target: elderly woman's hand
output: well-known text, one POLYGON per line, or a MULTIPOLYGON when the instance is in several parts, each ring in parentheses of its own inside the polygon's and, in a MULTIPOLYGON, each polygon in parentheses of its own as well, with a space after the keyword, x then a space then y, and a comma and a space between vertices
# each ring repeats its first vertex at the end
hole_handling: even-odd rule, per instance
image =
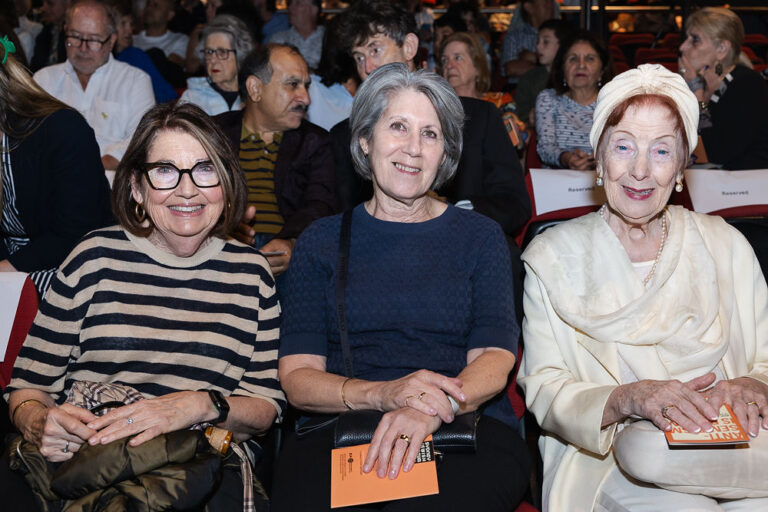
POLYGON ((42 455, 52 462, 61 462, 70 459, 89 438, 96 434, 95 430, 88 427, 86 423, 91 421, 97 417, 85 409, 66 403, 61 405, 47 409, 40 408, 29 414, 21 427, 26 439, 37 445, 42 455))
POLYGON ((436 431, 442 423, 439 417, 425 414, 410 407, 405 407, 386 413, 382 418, 374 434, 370 447, 363 465, 363 472, 370 472, 376 465, 377 475, 381 478, 387 476, 391 479, 395 479, 398 475, 401 467, 406 472, 410 471, 414 466, 421 444, 427 436, 436 431))
POLYGON ((448 377, 428 370, 420 370, 396 380, 382 382, 378 387, 378 402, 377 409, 384 411, 390 411, 408 407, 429 416, 438 416, 442 421, 449 422, 453 421, 454 413, 448 395, 458 402, 466 402, 466 397, 461 388, 462 384, 461 379, 448 377))
POLYGON ((644 380, 619 386, 611 394, 605 406, 602 425, 607 426, 628 417, 637 417, 651 420, 661 430, 669 430, 673 421, 690 432, 708 431, 712 430, 711 422, 717 419, 719 408, 714 407, 712 401, 708 401, 705 394, 698 392, 711 386, 715 379, 714 373, 709 373, 686 382, 674 380, 668 381, 644 380))
POLYGON ((596 165, 593 155, 585 152, 580 149, 575 149, 572 151, 564 151, 560 157, 560 161, 563 168, 578 170, 587 170, 594 169, 596 165))
POLYGON ((721 381, 705 393, 709 402, 715 410, 719 410, 723 403, 730 405, 737 417, 740 423, 753 438, 758 436, 761 425, 760 417, 762 416, 762 428, 768 430, 768 385, 747 376, 734 379, 721 381))
POLYGON ((161 434, 176 431, 197 423, 212 420, 213 406, 207 393, 186 391, 174 393, 151 399, 142 400, 113 410, 89 423, 87 427, 99 431, 88 440, 91 445, 107 443, 130 436, 136 436, 128 443, 132 446, 137 446, 161 434))

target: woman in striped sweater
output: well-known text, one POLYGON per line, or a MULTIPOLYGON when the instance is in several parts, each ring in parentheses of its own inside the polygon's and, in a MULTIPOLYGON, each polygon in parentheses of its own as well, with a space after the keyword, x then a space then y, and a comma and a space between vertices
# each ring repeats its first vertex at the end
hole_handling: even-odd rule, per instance
POLYGON ((220 131, 198 107, 159 105, 144 116, 117 171, 112 198, 114 211, 121 225, 90 233, 71 253, 58 272, 17 359, 11 383, 5 391, 14 426, 52 462, 68 460, 85 443, 102 444, 133 435, 130 445, 138 446, 157 435, 208 422, 232 431, 235 439, 243 440, 266 431, 282 412, 286 401, 278 383, 276 362, 280 312, 267 260, 253 249, 228 237, 243 215, 247 190, 235 156, 220 131), (76 381, 118 383, 135 388, 146 398, 99 416, 66 402, 68 391, 76 381))

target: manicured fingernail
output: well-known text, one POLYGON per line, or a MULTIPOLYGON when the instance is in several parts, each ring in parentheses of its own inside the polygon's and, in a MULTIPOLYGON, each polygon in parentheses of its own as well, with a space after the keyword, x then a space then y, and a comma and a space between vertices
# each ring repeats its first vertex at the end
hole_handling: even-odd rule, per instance
POLYGON ((697 426, 694 430, 694 433, 699 433, 701 430, 701 428, 697 426))
POLYGON ((711 426, 707 428, 706 431, 707 432, 709 433, 713 431, 715 429, 711 426))

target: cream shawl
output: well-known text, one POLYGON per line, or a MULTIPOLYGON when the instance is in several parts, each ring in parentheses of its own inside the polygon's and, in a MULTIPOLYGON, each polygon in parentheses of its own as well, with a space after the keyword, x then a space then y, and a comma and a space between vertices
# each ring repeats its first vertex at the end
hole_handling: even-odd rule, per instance
POLYGON ((716 272, 718 250, 701 235, 700 217, 680 207, 670 206, 668 210, 669 234, 655 273, 646 289, 634 270, 625 250, 611 229, 598 213, 593 213, 550 230, 534 241, 524 255, 524 259, 543 283, 555 311, 564 322, 598 343, 621 343, 622 356, 639 379, 671 379, 688 380, 710 371, 718 364, 728 348, 730 317, 733 295, 722 296, 721 290, 733 290, 733 282, 724 283, 731 274, 716 272))

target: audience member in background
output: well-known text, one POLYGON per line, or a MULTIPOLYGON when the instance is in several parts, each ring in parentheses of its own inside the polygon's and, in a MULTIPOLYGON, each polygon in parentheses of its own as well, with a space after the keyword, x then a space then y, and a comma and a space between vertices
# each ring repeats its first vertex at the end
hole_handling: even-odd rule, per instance
MULTIPOLYGON (((51 462, 70 461, 84 445, 103 445, 132 436, 127 446, 136 447, 160 435, 192 427, 214 425, 233 432, 232 441, 245 442, 269 429, 285 408, 285 399, 277 378, 277 354, 280 314, 273 281, 265 259, 254 250, 230 238, 246 206, 245 184, 235 156, 212 120, 194 105, 163 104, 144 115, 115 178, 112 203, 120 225, 92 232, 77 246, 57 274, 15 362, 13 377, 5 392, 16 428, 51 462), (84 407, 70 403, 72 389, 91 385, 120 386, 129 398, 126 404, 97 416, 84 407)), ((235 464, 223 463, 222 481, 206 481, 211 493, 208 510, 229 511, 243 509, 241 462, 234 456, 235 464)), ((0 483, 4 497, 14 482, 14 510, 37 510, 18 506, 32 493, 20 474, 8 471, 6 459, 0 483)), ((142 498, 113 492, 94 499, 113 502, 105 510, 149 509, 131 506, 142 498), (124 501, 115 507, 115 494, 124 501)), ((175 499, 185 494, 185 471, 177 473, 168 494, 175 499)), ((257 510, 264 511, 263 500, 255 495, 257 510)), ((199 510, 197 503, 186 503, 185 509, 199 510)))
MULTIPOLYGON (((489 103, 475 98, 463 97, 461 101, 466 118, 464 126, 464 145, 455 178, 438 189, 436 193, 447 201, 463 208, 472 209, 497 221, 508 235, 512 235, 530 218, 530 201, 525 186, 519 160, 508 136, 499 110, 489 103)), ((418 45, 415 23, 411 14, 386 0, 360 0, 343 13, 339 26, 339 41, 348 48, 356 63, 358 72, 363 80, 378 66, 400 61, 415 70, 414 58, 418 45)), ((342 210, 347 210, 368 199, 371 194, 370 182, 365 181, 354 171, 350 149, 350 131, 348 119, 334 127, 330 132, 333 142, 339 202, 342 210)))
POLYGON ((451 85, 459 96, 480 99, 492 103, 500 110, 512 142, 518 149, 522 149, 523 143, 521 135, 525 127, 515 114, 515 106, 511 93, 489 92, 491 81, 491 76, 484 50, 477 35, 465 32, 459 32, 448 37, 444 42, 440 53, 442 57, 441 64, 441 72, 443 76, 451 85))
POLYGON ((262 44, 265 44, 274 33, 286 30, 290 27, 289 15, 277 12, 276 0, 253 0, 253 4, 258 11, 262 24, 261 30, 262 44))
POLYGON ((114 59, 111 53, 117 38, 117 15, 115 10, 96 0, 81 0, 72 4, 66 11, 66 40, 67 62, 40 69, 34 76, 35 81, 52 96, 77 109, 86 119, 95 132, 105 169, 115 170, 142 115, 155 104, 150 76, 139 69, 114 59))
POLYGON ((168 24, 175 14, 176 0, 148 0, 143 13, 144 29, 134 36, 133 42, 135 46, 145 51, 152 59, 158 69, 169 83, 176 88, 184 87, 186 78, 184 70, 188 39, 186 34, 173 32, 168 29, 168 24))
MULTIPOLYGON (((425 71, 411 72, 403 62, 377 68, 361 85, 350 118, 356 171, 373 183, 373 195, 349 213, 351 222, 348 282, 345 288, 345 320, 355 378, 346 378, 333 291, 336 285, 342 215, 316 221, 299 239, 286 287, 279 362, 280 380, 292 405, 305 414, 338 414, 350 408, 383 411, 361 470, 394 480, 413 468, 422 440, 459 414, 482 410, 477 427, 476 453, 449 453, 437 469, 440 494, 377 504, 375 509, 385 511, 472 510, 494 512, 514 510, 528 487, 528 455, 514 418, 505 414, 507 378, 514 365, 519 329, 515 316, 509 258, 505 238, 498 224, 481 215, 446 204, 429 193, 454 174, 461 154, 463 113, 461 102, 444 79, 425 71)), ((318 429, 300 439, 289 433, 278 463, 272 497, 275 510, 325 511, 330 498, 329 471, 334 427, 318 429), (297 492, 296 478, 301 474, 301 492, 297 492)))
POLYGON ((199 25, 207 22, 207 6, 200 0, 180 0, 175 10, 175 14, 170 22, 168 27, 171 31, 180 33, 189 34, 199 25))
POLYGON ((458 12, 454 11, 445 13, 435 20, 434 25, 434 36, 427 64, 427 69, 436 70, 439 66, 441 62, 441 57, 439 53, 446 38, 455 33, 460 32, 467 32, 466 22, 461 17, 458 12))
POLYGON ((521 0, 504 38, 500 63, 503 76, 508 77, 509 82, 515 84, 524 73, 536 66, 536 51, 538 28, 543 22, 555 17, 555 2, 551 0, 521 0))
MULTIPOLYGON (((18 26, 18 20, 15 14, 15 10, 12 4, 4 3, 8 0, 0 0, 0 34, 3 34, 3 38, 13 45, 13 49, 18 61, 24 65, 27 65, 27 56, 22 42, 19 38, 19 34, 15 31, 18 26)), ((28 42, 30 42, 29 34, 22 33, 22 37, 28 42)))
POLYGON ((680 48, 679 70, 701 104, 700 133, 708 159, 728 170, 768 168, 768 85, 758 73, 740 64, 739 58, 744 37, 743 25, 738 16, 727 8, 703 8, 693 13, 686 21, 686 38, 680 48))
POLYGON ((466 31, 476 36, 481 44, 484 52, 488 55, 490 69, 490 45, 491 39, 490 26, 487 17, 480 12, 477 0, 462 1, 452 2, 448 7, 446 14, 456 11, 465 22, 467 27, 466 31))
POLYGON ((64 39, 64 29, 65 15, 68 4, 67 0, 44 0, 42 6, 42 15, 43 27, 35 40, 35 53, 30 59, 30 69, 34 72, 47 66, 64 62, 67 57, 64 39))
POLYGON ((337 39, 336 27, 338 23, 339 17, 334 17, 328 22, 324 36, 322 55, 316 73, 312 75, 309 90, 311 101, 308 110, 308 117, 309 121, 327 130, 348 117, 351 110, 354 95, 360 82, 353 59, 348 53, 341 48, 337 39))
POLYGON ((175 90, 165 79, 158 70, 150 57, 142 50, 133 46, 133 18, 131 2, 127 0, 108 0, 106 3, 113 7, 119 16, 119 20, 117 28, 117 37, 113 51, 114 57, 119 61, 124 62, 140 69, 150 76, 156 103, 164 103, 176 99, 178 95, 175 90))
POLYGON ((269 38, 270 43, 291 45, 297 48, 304 58, 311 71, 316 69, 321 59, 323 38, 325 27, 318 24, 322 9, 322 0, 288 0, 288 8, 291 25, 289 29, 272 34, 269 38))
MULTIPOLYGON (((32 20, 27 16, 31 9, 31 0, 14 0, 17 16, 18 14, 19 28, 22 30, 31 34, 35 38, 39 35, 43 28, 42 24, 32 20)), ((33 53, 28 53, 28 59, 32 58, 33 53)))
POLYGON ((44 294, 57 268, 78 241, 85 233, 110 223, 109 190, 100 159, 98 146, 93 132, 81 115, 49 95, 34 82, 26 69, 11 54, 7 41, 0 41, 0 144, 2 148, 0 166, 0 271, 19 271, 29 273, 39 292, 44 294))
POLYGON ((21 28, 19 22, 19 18, 14 0, 0 0, 0 34, 9 36, 20 44, 16 46, 16 56, 18 61, 27 64, 29 58, 33 55, 35 35, 21 28))
POLYGON ((551 168, 582 169, 595 169, 595 162, 589 138, 593 115, 599 89, 613 77, 613 66, 604 44, 596 35, 586 31, 578 31, 562 42, 552 65, 551 78, 552 88, 543 90, 537 97, 535 110, 538 153, 543 163, 551 168))
POLYGON ((187 87, 179 101, 194 103, 203 109, 207 114, 212 116, 234 110, 239 110, 244 107, 239 94, 238 73, 240 65, 253 49, 253 41, 245 23, 231 15, 220 15, 213 19, 202 31, 199 52, 203 54, 206 67, 207 77, 192 77, 187 80, 187 87))
POLYGON ((553 62, 561 42, 566 38, 571 29, 564 21, 552 19, 546 21, 540 25, 538 33, 536 50, 538 65, 521 76, 515 90, 515 96, 516 112, 520 119, 526 122, 531 126, 535 125, 535 104, 538 94, 547 87, 553 62))
POLYGON ((206 5, 205 15, 206 19, 206 24, 200 24, 190 33, 186 56, 186 71, 188 75, 194 75, 203 69, 203 60, 200 53, 200 39, 202 31, 208 22, 209 23, 217 16, 225 14, 231 15, 243 21, 247 27, 250 34, 251 41, 255 43, 261 40, 261 23, 258 12, 250 0, 209 0, 206 5))
POLYGON ((326 131, 304 119, 310 99, 307 89, 310 80, 306 62, 293 47, 269 44, 256 50, 245 59, 239 74, 240 92, 246 103, 245 109, 221 114, 214 119, 222 128, 239 159, 247 181, 249 206, 236 236, 241 240, 260 249, 267 257, 274 274, 279 277, 288 267, 296 237, 314 220, 335 213, 337 204, 334 192, 334 168, 330 142, 326 131))

